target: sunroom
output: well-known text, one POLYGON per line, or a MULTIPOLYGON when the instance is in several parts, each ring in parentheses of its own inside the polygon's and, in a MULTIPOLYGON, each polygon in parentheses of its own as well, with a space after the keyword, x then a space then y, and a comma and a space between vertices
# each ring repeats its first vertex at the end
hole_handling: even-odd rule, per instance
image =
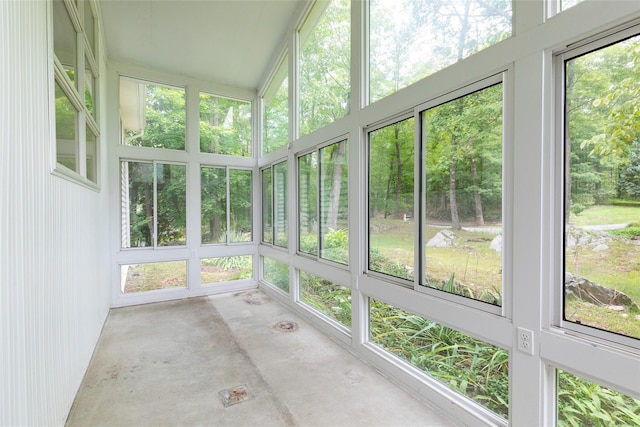
MULTIPOLYGON (((0 2, 3 112, 0 301, 1 425, 64 425, 92 362, 98 359, 110 326, 137 311, 162 313, 189 331, 188 308, 216 306, 221 316, 207 317, 206 328, 245 316, 232 333, 246 337, 245 345, 278 355, 281 342, 242 334, 254 333, 262 302, 314 329, 303 334, 292 321, 278 324, 301 344, 325 340, 379 373, 416 401, 399 412, 423 406, 452 425, 640 425, 640 3, 628 1, 572 0, 205 0, 201 1, 11 0, 0 2)), ((365 425, 364 411, 345 400, 344 419, 326 417, 326 425, 365 425)), ((323 425, 322 420, 305 421, 290 407, 291 418, 262 419, 263 425, 323 425)), ((367 425, 413 424, 401 415, 365 421, 367 425)), ((349 387, 362 381, 347 366, 325 366, 326 373, 348 372, 349 387)), ((297 370, 294 358, 283 351, 281 364, 297 370)), ((203 419, 185 418, 182 424, 211 424, 203 419)), ((154 336, 144 338, 145 347, 154 347, 154 336)))

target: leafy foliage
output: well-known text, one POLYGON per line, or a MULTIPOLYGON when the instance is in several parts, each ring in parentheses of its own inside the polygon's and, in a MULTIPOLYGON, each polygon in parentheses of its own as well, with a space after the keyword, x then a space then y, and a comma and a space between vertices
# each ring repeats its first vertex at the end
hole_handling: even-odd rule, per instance
POLYGON ((348 327, 351 327, 351 290, 325 279, 320 278, 312 274, 300 271, 300 291, 302 300, 317 310, 348 327))
POLYGON ((594 383, 574 376, 564 371, 558 371, 557 380, 558 412, 558 427, 574 427, 591 426, 595 427, 616 426, 640 426, 640 401, 624 395, 594 383))
POLYGON ((444 326, 425 318, 410 313, 377 300, 370 299, 370 326, 371 340, 380 346, 459 392, 469 397, 505 418, 508 418, 509 387, 508 372, 509 355, 507 351, 444 326))

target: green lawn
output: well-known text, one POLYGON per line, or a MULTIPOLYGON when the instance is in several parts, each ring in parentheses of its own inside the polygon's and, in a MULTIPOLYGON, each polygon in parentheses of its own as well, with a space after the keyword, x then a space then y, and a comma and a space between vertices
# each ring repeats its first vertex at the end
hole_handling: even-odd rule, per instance
POLYGON ((619 224, 636 222, 640 222, 640 207, 626 206, 602 205, 594 205, 586 209, 578 215, 571 215, 571 224, 579 226, 601 225, 608 224, 619 224))

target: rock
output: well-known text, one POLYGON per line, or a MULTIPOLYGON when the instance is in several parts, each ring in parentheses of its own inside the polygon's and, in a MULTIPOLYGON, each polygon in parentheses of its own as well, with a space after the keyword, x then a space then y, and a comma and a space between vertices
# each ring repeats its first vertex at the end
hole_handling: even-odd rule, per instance
POLYGON ((570 227, 566 235, 566 246, 568 248, 577 246, 582 247, 590 247, 594 248, 607 243, 612 240, 612 236, 605 232, 592 230, 585 230, 574 227, 570 227))
POLYGON ((490 245, 490 249, 494 250, 495 251, 499 254, 501 254, 502 250, 502 234, 498 235, 491 241, 490 245))
POLYGON ((445 229, 440 231, 431 239, 427 242, 426 247, 436 247, 445 248, 454 246, 455 240, 459 238, 451 231, 445 229))
POLYGON ((636 312, 640 311, 640 309, 629 296, 619 291, 598 284, 590 281, 582 277, 566 272, 565 275, 565 292, 567 297, 573 297, 586 302, 601 306, 605 306, 619 311, 627 309, 636 312), (618 310, 617 307, 622 307, 622 310, 618 310))
POLYGON ((593 250, 595 252, 605 251, 609 249, 609 246, 603 243, 601 243, 594 247, 593 250))

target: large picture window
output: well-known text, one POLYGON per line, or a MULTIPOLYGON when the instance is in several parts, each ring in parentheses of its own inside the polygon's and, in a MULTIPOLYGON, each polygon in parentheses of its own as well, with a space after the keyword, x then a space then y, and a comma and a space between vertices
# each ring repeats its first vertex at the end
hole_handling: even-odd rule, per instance
POLYGON ((587 326, 594 332, 600 329, 640 340, 640 246, 636 243, 640 235, 640 129, 638 125, 640 106, 640 36, 635 36, 596 50, 592 46, 565 59, 564 66, 565 151, 564 220, 564 299, 562 318, 569 324, 587 326))

